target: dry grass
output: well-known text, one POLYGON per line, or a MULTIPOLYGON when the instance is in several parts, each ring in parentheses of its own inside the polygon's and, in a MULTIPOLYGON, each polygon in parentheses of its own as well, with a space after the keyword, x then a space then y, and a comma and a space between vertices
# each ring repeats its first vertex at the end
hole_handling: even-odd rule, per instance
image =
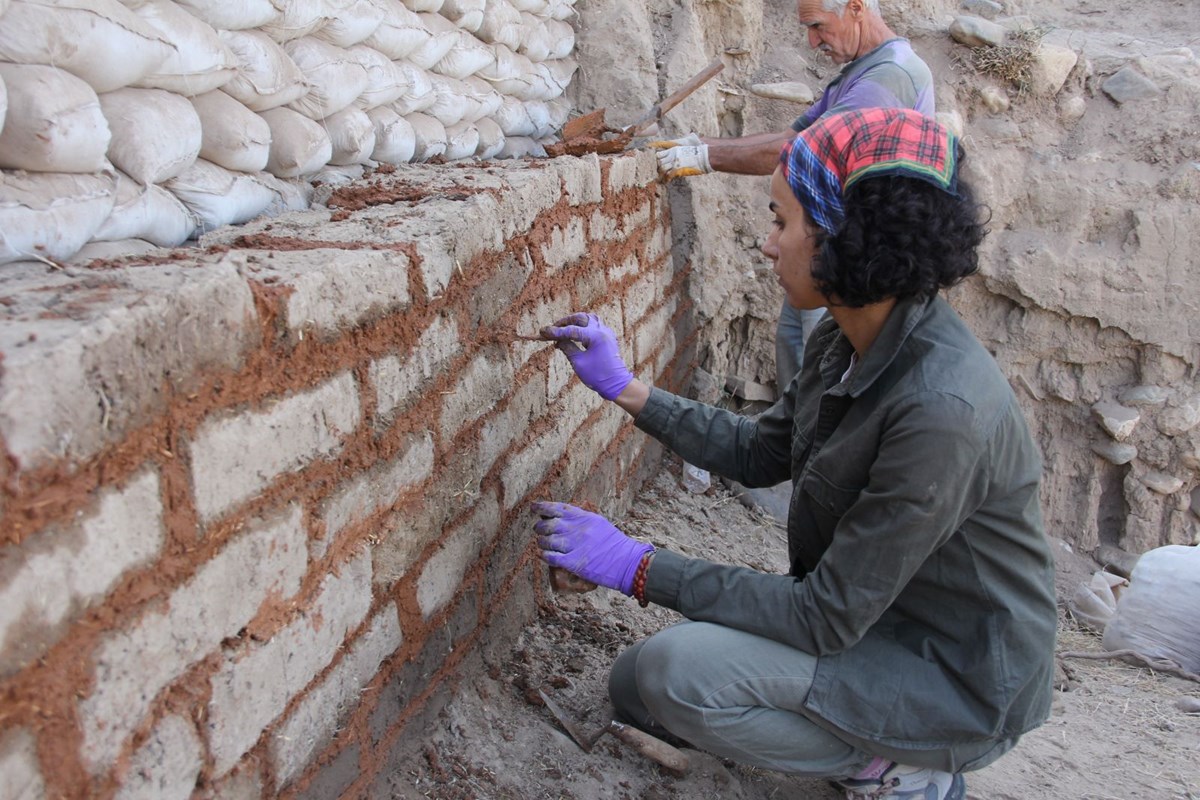
POLYGON ((1043 36, 1046 32, 1046 28, 1035 27, 1021 29, 1009 32, 1004 45, 997 47, 984 47, 976 48, 971 51, 971 63, 978 72, 999 78, 1013 87, 1019 95, 1024 95, 1029 89, 1034 61, 1043 36))

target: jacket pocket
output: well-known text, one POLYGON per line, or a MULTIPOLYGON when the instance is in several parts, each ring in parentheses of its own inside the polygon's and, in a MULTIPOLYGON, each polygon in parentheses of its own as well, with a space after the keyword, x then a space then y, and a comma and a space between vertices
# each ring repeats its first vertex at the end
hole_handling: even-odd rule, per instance
POLYGON ((835 518, 842 517, 858 499, 862 490, 863 486, 849 487, 836 483, 817 470, 810 468, 804 477, 802 484, 804 492, 814 504, 827 514, 835 518))

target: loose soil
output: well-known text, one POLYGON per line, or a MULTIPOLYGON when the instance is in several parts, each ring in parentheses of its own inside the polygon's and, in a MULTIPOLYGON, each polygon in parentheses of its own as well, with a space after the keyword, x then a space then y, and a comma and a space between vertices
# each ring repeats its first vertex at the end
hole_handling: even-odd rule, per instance
MULTIPOLYGON (((605 798, 616 800, 684 798, 836 800, 840 795, 826 783, 743 766, 690 749, 691 771, 683 778, 673 777, 608 735, 586 754, 563 731, 536 695, 543 688, 588 731, 596 731, 608 720, 607 671, 615 656, 633 642, 681 619, 678 614, 652 605, 645 609, 618 593, 600 589, 584 594, 548 594, 535 622, 526 627, 512 648, 464 679, 426 734, 414 757, 391 777, 391 798, 450 800, 605 798)), ((1051 718, 992 766, 967 776, 970 800, 1195 800, 1200 797, 1200 713, 1186 714, 1175 705, 1184 697, 1200 698, 1200 684, 1118 662, 1062 658, 1051 718)), ((704 495, 692 495, 679 484, 681 462, 669 456, 618 525, 629 534, 691 556, 773 572, 786 569, 786 541, 782 524, 756 506, 750 507, 718 482, 704 495)), ((1098 567, 1056 541, 1060 602, 1098 567)), ((1063 610, 1057 651, 1102 651, 1099 638, 1076 625, 1063 610)))

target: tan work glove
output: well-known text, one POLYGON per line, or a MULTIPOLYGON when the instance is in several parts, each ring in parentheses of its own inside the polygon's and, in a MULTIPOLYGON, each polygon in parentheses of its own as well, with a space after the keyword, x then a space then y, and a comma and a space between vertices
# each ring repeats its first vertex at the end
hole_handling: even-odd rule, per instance
POLYGON ((705 174, 712 172, 708 154, 708 145, 704 144, 696 133, 691 133, 679 139, 652 141, 646 145, 657 150, 656 155, 660 174, 669 179, 705 174))

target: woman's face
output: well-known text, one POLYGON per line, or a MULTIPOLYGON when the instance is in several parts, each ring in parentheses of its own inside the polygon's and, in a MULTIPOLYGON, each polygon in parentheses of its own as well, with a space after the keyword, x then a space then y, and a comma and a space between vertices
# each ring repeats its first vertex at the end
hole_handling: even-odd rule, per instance
POLYGON ((790 305, 799 309, 814 309, 826 306, 829 302, 816 288, 811 271, 820 229, 811 219, 793 193, 783 175, 782 168, 776 168, 771 181, 771 199, 770 208, 774 215, 772 230, 761 252, 773 261, 773 269, 790 305))

